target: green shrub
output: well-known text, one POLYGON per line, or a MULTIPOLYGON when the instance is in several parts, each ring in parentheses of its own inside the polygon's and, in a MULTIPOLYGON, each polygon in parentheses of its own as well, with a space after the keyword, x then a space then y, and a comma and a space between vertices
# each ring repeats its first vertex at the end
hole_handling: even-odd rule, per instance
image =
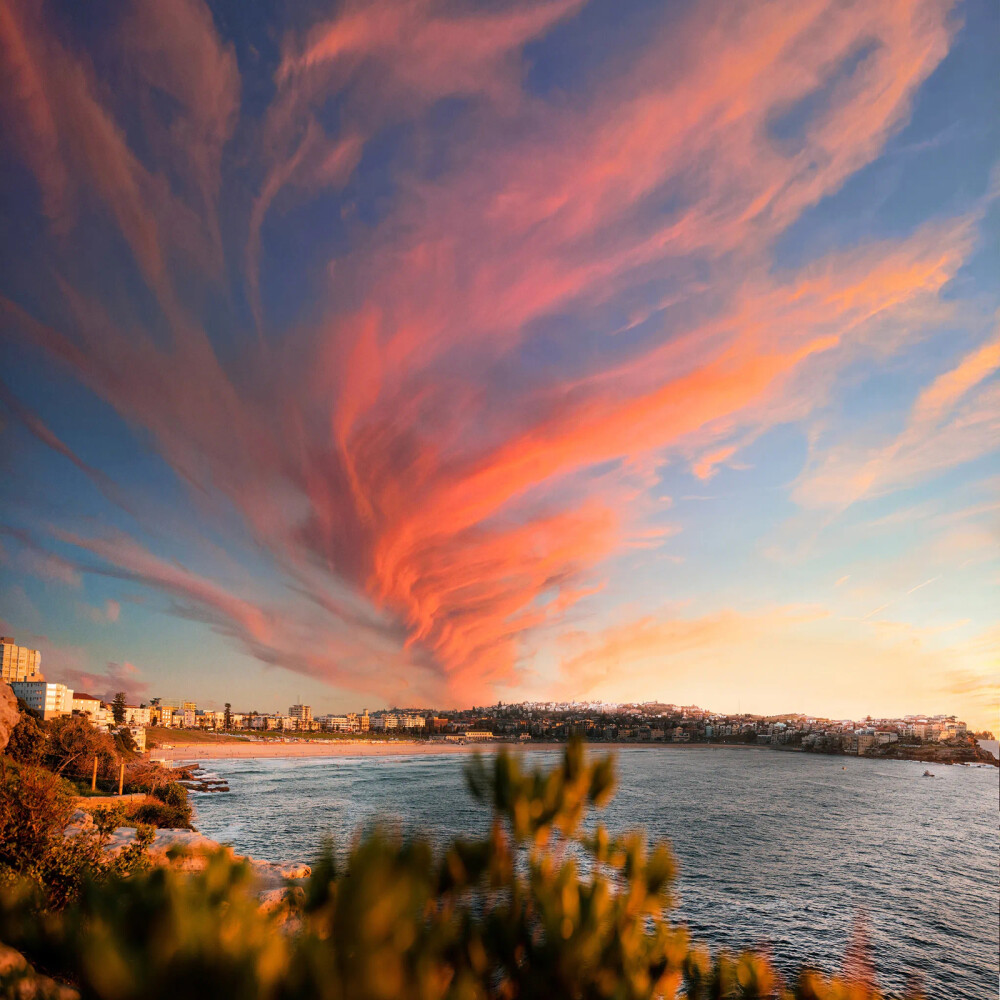
POLYGON ((101 881, 133 872, 143 865, 145 849, 153 837, 151 828, 142 828, 135 844, 111 857, 102 849, 119 816, 104 818, 95 809, 96 828, 68 838, 64 833, 73 810, 73 787, 65 780, 42 768, 7 761, 0 783, 0 885, 10 888, 17 885, 25 904, 34 909, 58 910, 77 898, 87 881, 101 881))
POLYGON ((191 807, 185 802, 182 806, 174 805, 158 801, 147 801, 139 804, 131 804, 126 811, 126 825, 145 824, 158 828, 171 829, 175 828, 192 829, 191 822, 191 807))
POLYGON ((175 782, 171 782, 152 789, 152 796, 162 804, 158 808, 150 804, 151 815, 157 815, 160 821, 156 825, 167 827, 191 829, 192 809, 189 802, 187 790, 175 782))
POLYGON ((518 760, 500 752, 488 767, 477 759, 468 771, 471 792, 491 809, 492 823, 485 837, 457 840, 437 853, 423 837, 404 838, 377 828, 356 841, 339 865, 331 845, 325 846, 304 893, 290 894, 284 911, 261 912, 248 866, 219 850, 197 874, 161 869, 85 884, 78 901, 60 913, 41 914, 19 891, 0 894, 0 935, 51 974, 75 982, 84 997, 105 1000, 174 1000, 178 995, 246 1000, 517 1000, 626 1000, 685 995, 692 1000, 781 997, 803 1000, 864 1000, 876 996, 868 985, 844 983, 807 970, 787 989, 763 955, 711 956, 665 917, 675 865, 665 844, 648 849, 641 833, 613 837, 600 825, 587 835, 580 827, 586 813, 609 799, 614 781, 610 760, 587 762, 579 745, 567 748, 562 764, 549 772, 523 771, 518 760))
POLYGON ((40 723, 33 712, 25 708, 20 714, 18 723, 11 732, 7 745, 3 753, 16 761, 27 764, 36 765, 40 763, 44 754, 46 738, 44 723, 40 723))

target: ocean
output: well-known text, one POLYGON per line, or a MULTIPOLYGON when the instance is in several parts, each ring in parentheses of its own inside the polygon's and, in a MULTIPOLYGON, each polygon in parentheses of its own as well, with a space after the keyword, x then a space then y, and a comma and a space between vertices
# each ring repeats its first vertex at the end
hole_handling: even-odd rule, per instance
MULTIPOLYGON (((695 937, 716 948, 764 947, 786 974, 806 962, 837 972, 859 913, 865 919, 881 988, 900 992, 916 974, 930 997, 996 998, 1000 969, 999 770, 933 764, 934 778, 924 777, 925 764, 737 748, 616 747, 618 792, 602 817, 613 831, 644 827, 649 838, 669 840, 680 865, 673 921, 688 924, 695 937)), ((462 775, 465 755, 442 755, 210 761, 205 765, 230 781, 229 794, 194 795, 197 827, 210 838, 233 845, 237 852, 268 860, 311 860, 324 834, 345 846, 359 829, 383 817, 440 840, 485 829, 486 814, 466 793, 462 775)), ((557 751, 523 751, 530 764, 553 762, 557 751)))

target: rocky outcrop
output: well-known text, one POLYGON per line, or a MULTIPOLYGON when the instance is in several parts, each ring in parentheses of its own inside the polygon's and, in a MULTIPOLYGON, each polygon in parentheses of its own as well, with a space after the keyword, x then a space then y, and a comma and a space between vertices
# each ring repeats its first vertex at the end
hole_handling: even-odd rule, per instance
POLYGON ((259 896, 261 912, 273 915, 278 927, 287 933, 294 934, 302 929, 302 914, 305 901, 305 891, 302 886, 289 886, 262 891, 259 896))
POLYGON ((7 746, 11 733, 18 723, 20 718, 20 714, 17 703, 17 699, 9 685, 4 682, 0 682, 0 753, 7 746))
POLYGON ((931 742, 916 745, 894 743, 884 747, 873 748, 867 756, 888 759, 912 760, 927 763, 946 765, 951 764, 987 764, 1000 767, 1000 762, 971 739, 963 741, 931 742))
POLYGON ((189 791, 209 793, 216 792, 230 792, 228 783, 225 779, 217 778, 211 778, 206 775, 200 765, 195 764, 176 769, 181 774, 175 781, 189 791))
MULTIPOLYGON (((148 850, 148 855, 155 865, 168 865, 181 871, 200 871, 207 865, 207 854, 223 849, 233 857, 238 857, 232 850, 193 830, 179 829, 156 829, 154 839, 148 850)), ((274 862, 241 857, 250 867, 258 890, 263 894, 287 887, 288 883, 307 879, 311 873, 310 865, 299 862, 274 862)), ((105 848, 108 852, 117 853, 135 842, 137 832, 135 827, 119 827, 109 835, 105 848)), ((70 825, 64 830, 68 837, 94 828, 93 816, 78 808, 70 817, 70 825)))

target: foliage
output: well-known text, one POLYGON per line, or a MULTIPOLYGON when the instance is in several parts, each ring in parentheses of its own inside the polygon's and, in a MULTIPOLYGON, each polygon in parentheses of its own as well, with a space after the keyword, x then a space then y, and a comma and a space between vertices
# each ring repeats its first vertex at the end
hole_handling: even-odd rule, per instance
POLYGON ((124 725, 127 705, 126 702, 126 696, 124 692, 120 691, 115 694, 112 704, 112 712, 114 721, 116 725, 124 725))
POLYGON ((188 874, 163 868, 84 887, 78 902, 58 914, 39 915, 23 893, 8 892, 0 898, 0 935, 50 972, 77 983, 83 996, 113 1000, 231 996, 247 1000, 441 1000, 537 998, 647 998, 685 995, 692 1000, 781 997, 803 1000, 865 1000, 875 995, 867 984, 851 985, 807 971, 787 990, 765 958, 756 954, 715 956, 691 944, 686 930, 671 925, 664 916, 675 865, 664 844, 648 849, 639 833, 614 838, 602 826, 583 827, 591 807, 601 807, 612 794, 613 775, 610 760, 587 761, 579 745, 568 747, 561 765, 548 773, 523 771, 517 759, 499 752, 489 767, 477 760, 467 772, 471 792, 491 809, 493 823, 484 838, 456 841, 436 853, 429 842, 376 829, 357 840, 339 866, 331 845, 325 848, 304 893, 290 893, 285 912, 261 912, 248 866, 222 850, 210 856, 203 871, 188 874))
POLYGON ((157 801, 149 801, 131 807, 129 811, 130 820, 151 825, 159 828, 192 829, 192 812, 186 789, 174 782, 159 785, 152 790, 152 797, 157 801))
POLYGON ((67 837, 64 832, 73 811, 71 784, 43 768, 7 762, 0 787, 0 885, 21 887, 22 898, 29 912, 41 909, 59 910, 78 897, 83 885, 89 881, 99 882, 136 871, 144 862, 144 852, 152 838, 152 828, 141 828, 134 844, 113 856, 106 853, 103 848, 121 816, 95 811, 95 828, 67 837))
POLYGON ((127 758, 132 758, 138 755, 138 749, 132 737, 131 733, 127 727, 122 727, 114 732, 113 736, 113 740, 115 748, 120 757, 127 758))
POLYGON ((24 699, 17 697, 16 702, 19 713, 29 715, 37 721, 42 722, 43 720, 43 714, 39 711, 28 704, 24 699))
POLYGON ((81 779, 89 779, 92 773, 94 758, 98 760, 98 776, 110 781, 116 779, 119 757, 113 739, 95 728, 86 717, 77 715, 57 718, 48 723, 49 738, 46 745, 44 764, 56 773, 81 779))
POLYGON ((22 710, 18 723, 11 732, 6 748, 3 752, 16 761, 23 763, 36 765, 40 763, 44 754, 46 735, 43 725, 39 723, 34 713, 22 710))

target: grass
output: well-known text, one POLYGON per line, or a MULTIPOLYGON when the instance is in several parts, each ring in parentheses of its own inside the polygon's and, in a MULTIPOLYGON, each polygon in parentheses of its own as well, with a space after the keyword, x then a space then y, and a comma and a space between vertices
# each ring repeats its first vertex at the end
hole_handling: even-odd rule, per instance
POLYGON ((232 735, 224 733, 216 733, 197 730, 168 728, 155 726, 146 728, 147 744, 151 741, 161 748, 165 743, 175 745, 213 743, 232 735))

